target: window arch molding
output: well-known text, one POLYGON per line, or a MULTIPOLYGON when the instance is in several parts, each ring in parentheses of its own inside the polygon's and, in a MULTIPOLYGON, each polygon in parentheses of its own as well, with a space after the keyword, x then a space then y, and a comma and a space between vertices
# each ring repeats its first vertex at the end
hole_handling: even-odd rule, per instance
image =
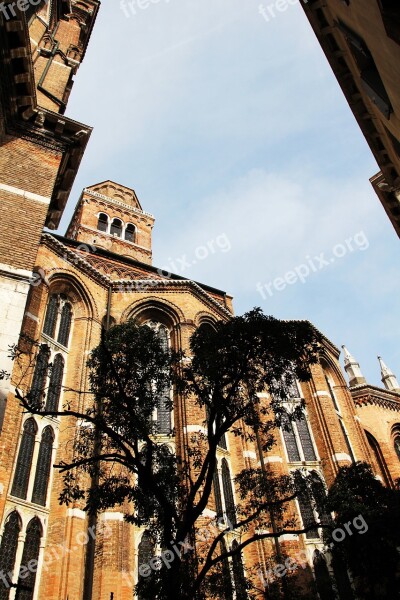
MULTIPOLYGON (((384 457, 379 443, 377 440, 369 431, 365 430, 365 432, 372 455, 375 462, 372 466, 378 471, 377 475, 379 475, 383 483, 390 487, 392 486, 392 482, 390 474, 387 467, 386 461, 384 457)), ((400 462, 400 427, 398 430, 394 429, 394 434, 392 437, 392 441, 393 447, 400 462)))
POLYGON ((97 230, 104 233, 109 233, 110 229, 110 225, 111 221, 109 215, 102 211, 97 213, 97 230))
POLYGON ((186 321, 183 311, 177 306, 171 302, 164 300, 160 300, 155 297, 146 299, 130 306, 125 310, 121 317, 121 323, 135 318, 140 325, 148 321, 156 321, 166 325, 170 332, 171 340, 171 344, 174 349, 178 346, 178 338, 176 334, 176 329, 179 324, 186 321))
POLYGON ((58 272, 49 278, 49 283, 48 294, 45 300, 46 306, 51 295, 62 294, 66 296, 72 307, 74 319, 92 318, 100 321, 100 319, 93 296, 81 283, 76 277, 68 273, 58 272))
POLYGON ((138 231, 137 226, 130 222, 127 222, 123 228, 123 239, 131 243, 137 243, 137 235, 138 231))

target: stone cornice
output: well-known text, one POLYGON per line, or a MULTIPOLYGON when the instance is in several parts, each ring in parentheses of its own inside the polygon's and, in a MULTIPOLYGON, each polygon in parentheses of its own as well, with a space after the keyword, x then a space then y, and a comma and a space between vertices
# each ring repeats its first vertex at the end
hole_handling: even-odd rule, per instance
POLYGON ((120 201, 93 191, 87 188, 83 189, 83 193, 103 200, 107 202, 108 204, 120 206, 125 209, 133 212, 139 215, 144 215, 154 220, 156 219, 152 214, 136 208, 126 204, 120 201))
POLYGON ((359 407, 370 405, 378 406, 387 409, 400 412, 400 393, 392 392, 367 384, 363 384, 350 388, 350 390, 354 403, 359 407))

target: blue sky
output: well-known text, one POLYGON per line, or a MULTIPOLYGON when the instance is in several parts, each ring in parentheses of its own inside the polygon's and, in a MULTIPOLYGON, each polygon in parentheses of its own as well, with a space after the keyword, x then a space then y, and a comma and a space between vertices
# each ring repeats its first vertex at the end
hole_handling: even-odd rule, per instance
MULTIPOLYGON (((154 264, 232 293, 237 315, 256 306, 279 318, 309 319, 338 346, 345 343, 358 360, 370 383, 381 385, 376 354, 380 354, 400 378, 399 318, 399 241, 368 180, 378 169, 299 4, 287 4, 287 10, 266 21, 259 12, 260 0, 161 0, 157 1, 127 0, 127 17, 118 1, 103 2, 84 63, 78 73, 66 115, 95 127, 59 231, 63 234, 82 188, 109 178, 135 189, 144 209, 156 216, 153 241, 154 264)), ((264 0, 265 7, 273 2, 264 0)))

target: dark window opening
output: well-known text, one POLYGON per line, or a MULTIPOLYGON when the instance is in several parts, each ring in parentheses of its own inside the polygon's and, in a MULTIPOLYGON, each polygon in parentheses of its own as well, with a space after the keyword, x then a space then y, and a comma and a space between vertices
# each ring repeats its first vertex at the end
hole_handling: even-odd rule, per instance
MULTIPOLYGON (((244 572, 244 568, 243 563, 242 554, 243 553, 239 552, 233 555, 232 560, 234 583, 236 595, 236 600, 247 600, 248 597, 247 592, 246 580, 244 572)), ((232 550, 238 549, 238 544, 236 540, 232 543, 232 550)))
POLYGON ((42 436, 38 458, 35 478, 32 498, 32 502, 44 506, 46 505, 46 500, 51 468, 51 463, 54 438, 52 427, 48 426, 44 430, 42 436))
POLYGON ((35 421, 31 418, 26 421, 25 423, 17 461, 11 495, 19 498, 26 499, 32 462, 37 427, 35 421))
POLYGON ((221 492, 218 472, 216 468, 214 473, 213 480, 214 493, 215 501, 215 506, 217 518, 221 518, 223 515, 223 510, 221 492))
POLYGON ((236 515, 234 498, 233 491, 232 482, 230 470, 227 462, 225 458, 222 461, 222 478, 223 490, 225 501, 225 509, 226 515, 229 520, 231 525, 234 526, 236 523, 236 515))
POLYGON ((135 240, 135 228, 132 224, 128 224, 125 230, 125 240, 127 241, 134 242, 135 240))
POLYGON ((43 333, 47 335, 52 338, 54 338, 57 319, 59 304, 59 297, 56 295, 52 295, 49 300, 43 329, 43 333))
MULTIPOLYGON (((27 527, 26 534, 26 538, 21 563, 21 565, 37 564, 39 556, 41 538, 42 536, 42 528, 39 520, 36 516, 30 522, 27 527)), ((36 569, 29 569, 28 574, 24 573, 24 578, 19 578, 16 596, 15 595, 16 600, 32 600, 33 598, 36 578, 36 569)))
POLYGON ((67 302, 63 307, 61 313, 60 325, 57 342, 66 347, 68 343, 72 320, 72 310, 70 305, 67 302))
POLYGON ((62 388, 62 384, 64 368, 64 361, 63 357, 59 354, 57 354, 54 359, 53 364, 51 369, 51 373, 48 391, 47 396, 46 406, 46 410, 52 411, 56 411, 58 409, 61 392, 62 388))
POLYGON ((111 230, 110 231, 111 235, 113 235, 117 237, 121 237, 122 235, 122 224, 121 220, 117 219, 113 219, 111 226, 111 230))
POLYGON ((13 572, 18 544, 18 540, 21 528, 21 521, 18 514, 15 510, 8 518, 5 525, 0 547, 0 572, 4 574, 4 578, 0 578, 0 600, 8 600, 10 591, 11 581, 8 574, 13 572))
POLYGON ((108 228, 108 218, 106 214, 102 213, 99 214, 97 228, 98 230, 103 232, 107 232, 108 228))

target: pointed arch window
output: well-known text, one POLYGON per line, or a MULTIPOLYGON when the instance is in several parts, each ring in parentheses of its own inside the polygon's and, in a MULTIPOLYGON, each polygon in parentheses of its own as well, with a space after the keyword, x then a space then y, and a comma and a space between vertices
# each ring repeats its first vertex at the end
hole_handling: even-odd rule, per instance
POLYGON ((19 451, 17 461, 13 484, 12 486, 11 495, 22 499, 26 499, 34 449, 35 442, 35 438, 37 431, 37 425, 32 417, 25 422, 19 451))
POLYGON ((54 339, 56 325, 57 321, 59 306, 59 295, 53 295, 49 298, 43 330, 45 334, 54 339))
POLYGON ((127 241, 134 242, 135 240, 135 229, 134 225, 130 224, 129 223, 126 227, 125 232, 125 240, 127 241))
POLYGON ((300 462, 298 461, 312 462, 317 460, 316 454, 309 427, 305 413, 302 418, 291 422, 288 417, 287 417, 283 424, 282 432, 287 451, 289 462, 300 462))
POLYGON ((111 235, 113 235, 120 238, 122 235, 122 222, 120 219, 114 218, 111 224, 111 228, 110 231, 111 235))
POLYGON ((142 536, 141 540, 138 547, 138 600, 147 600, 148 596, 141 588, 147 580, 141 575, 140 570, 141 566, 148 564, 155 554, 155 544, 153 539, 151 535, 148 531, 145 531, 142 536))
POLYGON ((227 517, 232 525, 236 525, 236 514, 232 483, 230 470, 226 459, 224 458, 222 461, 222 467, 221 471, 222 473, 222 478, 223 490, 225 501, 225 510, 227 517))
MULTIPOLYGON (((232 556, 233 575, 234 579, 235 593, 236 600, 247 600, 248 597, 247 592, 246 580, 244 570, 242 555, 241 550, 232 556)), ((238 543, 235 539, 232 545, 232 550, 236 550, 238 547, 238 543)))
MULTIPOLYGON (((39 556, 40 546, 42 534, 42 529, 40 521, 36 516, 28 524, 26 532, 26 536, 22 558, 21 565, 37 564, 39 556)), ((16 600, 32 600, 33 598, 36 578, 36 570, 32 569, 33 570, 28 570, 28 574, 24 573, 25 577, 18 580, 18 586, 16 596, 15 595, 16 600)))
POLYGON ((98 218, 97 229, 98 230, 102 232, 107 232, 108 228, 108 216, 104 213, 100 213, 98 218))
POLYGON ((396 436, 394 440, 394 448, 397 456, 400 462, 400 434, 396 436))
POLYGON ((29 395, 31 401, 35 404, 39 404, 43 401, 49 366, 50 353, 50 349, 46 344, 42 344, 38 353, 31 387, 29 395))
POLYGON ((0 577, 0 600, 8 600, 9 597, 11 581, 8 574, 13 572, 18 544, 18 540, 21 529, 21 521, 17 511, 13 511, 7 520, 4 529, 0 547, 0 572, 5 575, 4 579, 0 577))
POLYGON ((66 296, 63 294, 54 294, 49 297, 44 325, 43 329, 43 333, 63 346, 67 348, 69 340, 72 321, 72 307, 66 296))
POLYGON ((43 431, 41 441, 38 458, 35 478, 32 497, 32 502, 44 506, 46 505, 46 500, 52 461, 52 455, 54 440, 54 433, 51 426, 47 426, 43 431))
POLYGON ((64 360, 61 354, 57 354, 54 359, 52 366, 48 392, 47 395, 47 399, 45 409, 51 411, 56 411, 59 406, 59 402, 61 394, 63 377, 64 371, 64 360))
POLYGON ((66 347, 68 346, 69 336, 71 327, 72 319, 72 309, 69 303, 65 303, 62 308, 61 312, 60 323, 57 342, 66 347))

